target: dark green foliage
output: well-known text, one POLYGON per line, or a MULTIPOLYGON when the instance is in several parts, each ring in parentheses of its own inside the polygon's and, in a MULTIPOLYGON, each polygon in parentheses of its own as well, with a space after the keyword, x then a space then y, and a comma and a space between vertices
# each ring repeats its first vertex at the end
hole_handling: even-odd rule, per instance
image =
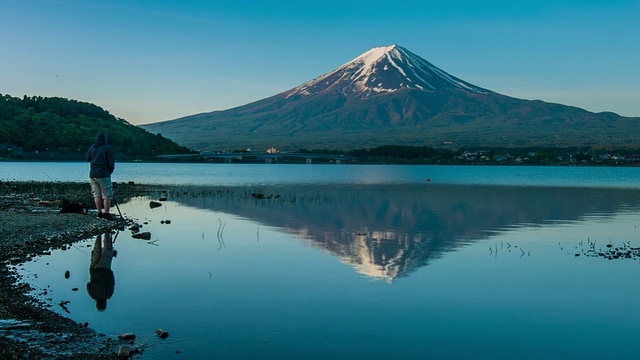
POLYGON ((84 154, 88 148, 95 140, 96 132, 101 131, 106 133, 116 155, 135 156, 146 156, 166 154, 188 153, 190 150, 175 143, 159 134, 155 135, 122 119, 117 118, 102 108, 93 104, 56 97, 23 97, 22 99, 0 94, 0 144, 9 144, 19 147, 25 152, 68 154, 84 154))

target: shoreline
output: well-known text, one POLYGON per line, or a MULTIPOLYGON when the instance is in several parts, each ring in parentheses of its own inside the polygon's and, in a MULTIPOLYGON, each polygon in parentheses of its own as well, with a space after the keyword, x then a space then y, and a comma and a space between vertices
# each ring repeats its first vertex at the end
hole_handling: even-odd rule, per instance
MULTIPOLYGON (((0 359, 118 359, 117 352, 122 342, 93 330, 90 324, 79 324, 54 312, 29 295, 30 285, 21 281, 13 268, 37 256, 45 255, 53 249, 59 249, 109 230, 125 228, 126 221, 107 222, 96 218, 94 214, 59 213, 63 199, 75 201, 85 206, 93 204, 87 183, 23 182, 0 182, 0 268, 0 359)), ((144 191, 137 185, 119 186, 119 198, 144 191)))

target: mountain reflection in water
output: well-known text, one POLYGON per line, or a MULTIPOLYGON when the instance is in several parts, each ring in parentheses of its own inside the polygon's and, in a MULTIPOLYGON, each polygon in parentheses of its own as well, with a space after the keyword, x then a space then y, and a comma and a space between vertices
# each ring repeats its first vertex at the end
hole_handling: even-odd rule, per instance
POLYGON ((640 192, 636 190, 575 188, 430 185, 419 186, 409 185, 327 186, 266 187, 253 189, 228 187, 176 187, 165 190, 171 200, 192 207, 234 214, 291 233, 308 240, 311 245, 328 251, 352 266, 362 274, 389 282, 407 275, 460 246, 486 238, 490 235, 520 226, 537 226, 549 223, 566 223, 581 220, 588 216, 610 216, 620 211, 637 209, 640 204, 640 192))

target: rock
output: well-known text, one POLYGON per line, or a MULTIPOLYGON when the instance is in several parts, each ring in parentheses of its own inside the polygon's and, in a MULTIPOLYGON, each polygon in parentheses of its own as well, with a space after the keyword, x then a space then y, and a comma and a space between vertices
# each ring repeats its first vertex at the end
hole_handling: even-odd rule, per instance
POLYGON ((65 271, 64 275, 65 279, 69 279, 70 277, 70 271, 68 270, 66 271, 65 271))
POLYGON ((129 358, 131 355, 131 350, 129 346, 127 345, 121 345, 118 351, 117 356, 121 358, 129 358))
POLYGON ((163 339, 167 338, 169 336, 168 332, 165 331, 161 329, 157 329, 155 332, 157 336, 163 339))
POLYGON ((171 224, 171 220, 165 220, 165 224, 171 224))
POLYGON ((130 230, 134 232, 138 232, 142 226, 138 224, 134 224, 130 226, 129 229, 130 230))
POLYGON ((153 209, 154 208, 161 207, 162 205, 161 203, 154 201, 150 201, 149 206, 149 207, 153 209))
POLYGON ((71 290, 75 292, 79 290, 78 288, 72 288, 71 290))
POLYGON ((137 233, 132 235, 132 238, 147 240, 150 240, 151 238, 151 233, 149 232, 140 232, 142 233, 137 233))
POLYGON ((167 198, 166 197, 163 197, 159 198, 159 201, 167 201, 167 198))
POLYGON ((128 340, 135 340, 136 336, 135 333, 121 333, 123 334, 119 334, 118 337, 119 339, 128 340))

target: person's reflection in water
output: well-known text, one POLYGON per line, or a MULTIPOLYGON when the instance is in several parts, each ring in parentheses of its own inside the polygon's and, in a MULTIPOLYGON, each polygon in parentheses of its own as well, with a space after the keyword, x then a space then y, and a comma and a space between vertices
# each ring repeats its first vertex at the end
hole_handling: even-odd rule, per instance
POLYGON ((95 240, 94 247, 91 252, 90 273, 90 280, 87 284, 87 290, 89 294, 96 302, 96 307, 98 311, 104 311, 107 306, 107 300, 114 294, 115 280, 111 265, 114 254, 111 231, 104 233, 104 239, 102 234, 97 235, 95 240))

